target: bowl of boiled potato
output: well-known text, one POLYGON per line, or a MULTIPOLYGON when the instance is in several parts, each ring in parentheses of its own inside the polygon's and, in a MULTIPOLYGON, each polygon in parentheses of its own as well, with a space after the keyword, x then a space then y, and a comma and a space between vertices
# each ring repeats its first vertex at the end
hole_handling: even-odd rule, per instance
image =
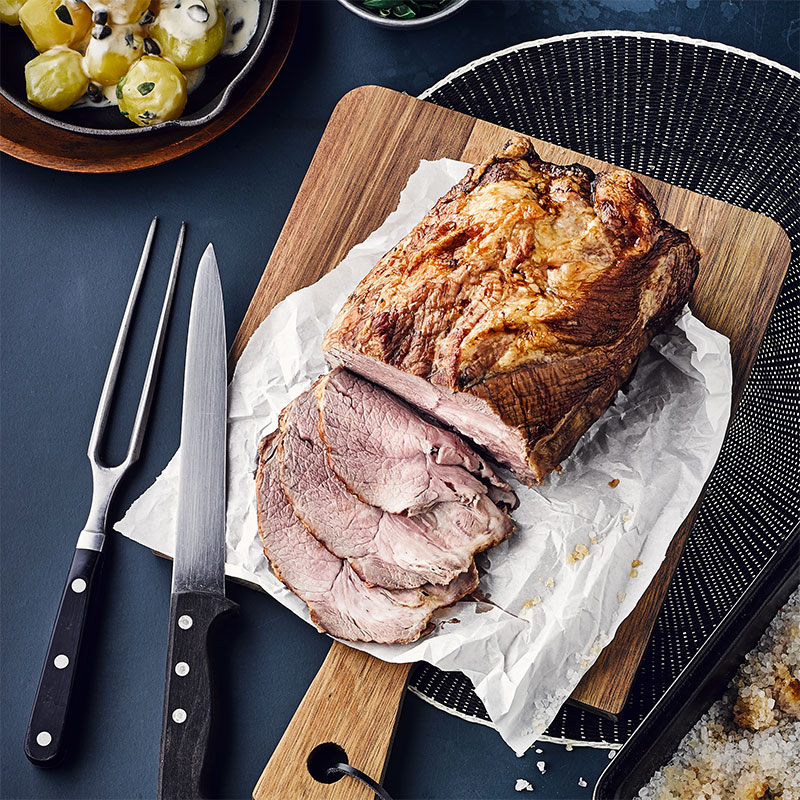
POLYGON ((196 127, 221 114, 236 86, 241 82, 264 48, 273 21, 276 0, 0 0, 0 90, 11 102, 33 116, 64 129, 98 135, 130 135, 175 126, 196 127))

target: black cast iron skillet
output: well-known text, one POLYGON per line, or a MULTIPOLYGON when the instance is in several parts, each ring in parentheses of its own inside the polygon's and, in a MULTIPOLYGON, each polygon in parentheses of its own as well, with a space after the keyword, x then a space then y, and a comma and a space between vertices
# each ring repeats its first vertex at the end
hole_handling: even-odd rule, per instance
POLYGON ((594 791, 593 800, 617 800, 634 798, 655 772, 669 761, 684 736, 715 701, 721 697, 748 652, 753 649, 773 618, 800 583, 800 523, 770 558, 747 590, 723 619, 652 710, 645 718, 600 777, 594 791))
POLYGON ((30 115, 53 126, 73 132, 101 136, 122 136, 143 135, 168 128, 195 128, 205 124, 219 115, 225 108, 235 87, 245 78, 264 48, 274 22, 277 0, 261 0, 258 24, 253 37, 244 51, 236 56, 219 56, 208 64, 203 82, 189 96, 185 111, 179 119, 143 127, 134 126, 114 107, 89 107, 70 109, 60 113, 50 112, 32 105, 26 100, 24 65, 38 54, 19 26, 0 25, 0 93, 12 103, 30 115))

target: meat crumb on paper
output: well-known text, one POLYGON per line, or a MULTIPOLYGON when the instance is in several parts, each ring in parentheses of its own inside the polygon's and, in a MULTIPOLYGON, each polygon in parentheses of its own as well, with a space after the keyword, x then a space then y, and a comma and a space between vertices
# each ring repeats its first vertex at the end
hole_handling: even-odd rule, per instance
POLYGON ((573 564, 579 561, 584 559, 589 553, 589 551, 585 544, 581 543, 576 546, 573 552, 569 554, 567 560, 569 564, 573 564))

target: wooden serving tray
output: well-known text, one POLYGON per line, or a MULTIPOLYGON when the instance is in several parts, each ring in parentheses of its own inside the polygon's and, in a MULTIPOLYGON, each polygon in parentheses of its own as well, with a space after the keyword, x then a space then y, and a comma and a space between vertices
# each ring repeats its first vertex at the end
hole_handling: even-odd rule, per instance
MULTIPOLYGON (((380 87, 366 86, 347 93, 335 109, 232 347, 230 363, 235 363, 253 332, 276 303, 288 294, 315 281, 338 264, 352 246, 366 238, 396 206, 402 188, 423 159, 451 158, 476 163, 499 149, 512 131, 380 87)), ((666 220, 689 231, 703 258, 690 307, 704 323, 730 337, 733 365, 733 409, 737 405, 790 260, 789 238, 772 219, 642 175, 666 220)), ((313 782, 303 765, 313 745, 331 740, 343 745, 353 763, 375 778, 382 774, 409 665, 388 665, 336 642, 253 793, 257 800, 280 795, 298 797, 370 797, 370 792, 349 779, 330 785, 313 782), (368 732, 358 725, 368 719, 368 732)), ((611 717, 621 711, 695 516, 696 507, 675 535, 661 568, 640 602, 572 695, 572 702, 611 717)), ((545 159, 562 163, 580 162, 598 171, 605 163, 534 138, 537 151, 545 159)))

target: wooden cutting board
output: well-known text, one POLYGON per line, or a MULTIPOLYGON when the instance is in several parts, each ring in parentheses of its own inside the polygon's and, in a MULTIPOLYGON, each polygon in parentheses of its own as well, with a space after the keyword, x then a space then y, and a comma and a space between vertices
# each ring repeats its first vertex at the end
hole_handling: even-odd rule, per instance
MULTIPOLYGON (((276 303, 292 292, 312 283, 338 264, 352 246, 366 238, 396 206, 402 189, 422 159, 452 158, 476 163, 499 149, 512 131, 380 87, 366 86, 348 93, 336 106, 231 350, 233 364, 254 331, 276 303)), ((734 377, 733 404, 737 404, 790 261, 790 244, 785 232, 771 219, 642 175, 666 220, 688 231, 703 255, 691 307, 701 320, 730 338, 734 377)), ((382 775, 409 666, 388 665, 336 642, 255 789, 256 800, 277 797, 371 797, 371 793, 349 778, 330 785, 313 782, 303 764, 314 745, 333 740, 344 746, 351 762, 377 779, 382 775)), ((612 717, 623 707, 695 515, 695 509, 674 537, 662 567, 635 610, 573 693, 572 702, 612 717)), ((580 162, 598 171, 604 163, 534 138, 536 149, 544 159, 562 163, 580 162)))

